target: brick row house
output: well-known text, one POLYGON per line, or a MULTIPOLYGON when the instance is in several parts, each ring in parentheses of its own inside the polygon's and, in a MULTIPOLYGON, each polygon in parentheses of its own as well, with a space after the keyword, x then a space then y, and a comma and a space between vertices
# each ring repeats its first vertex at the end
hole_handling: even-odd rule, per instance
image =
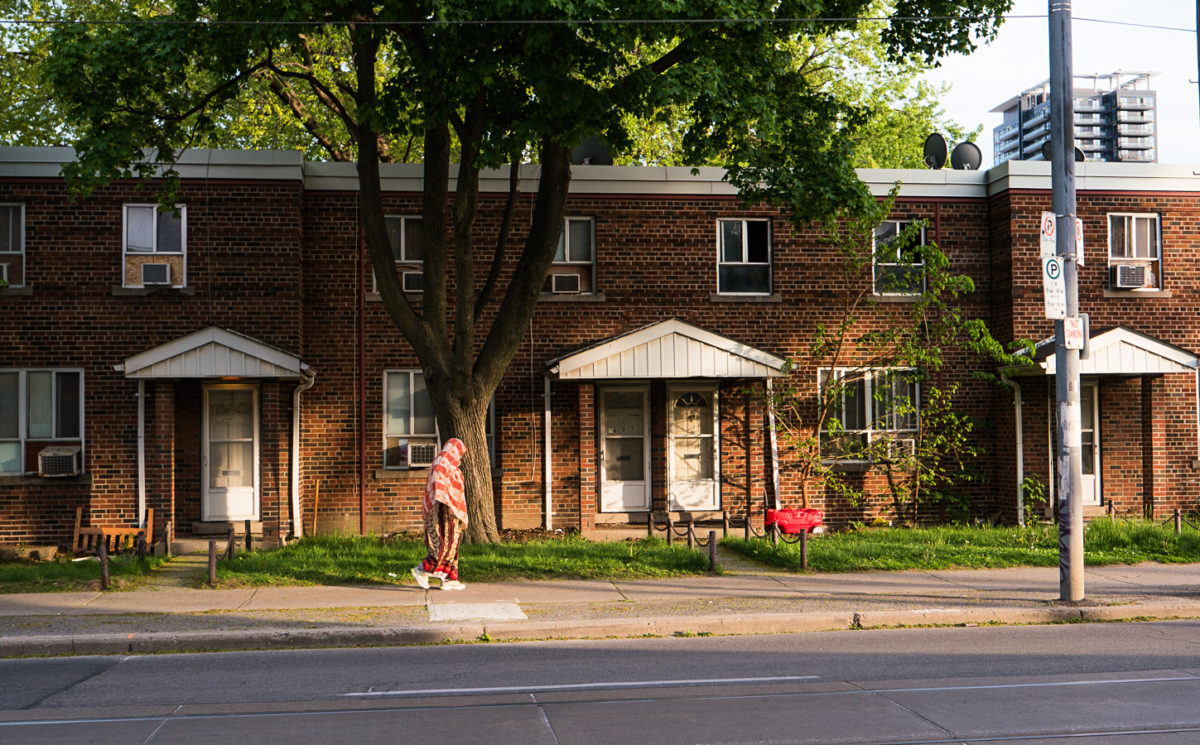
MULTIPOLYGON (((439 436, 419 364, 382 307, 363 251, 354 165, 308 162, 292 152, 195 151, 184 154, 176 211, 155 209, 156 193, 120 182, 73 200, 59 172, 69 149, 0 148, 0 354, 0 543, 68 541, 78 507, 97 525, 138 525, 153 508, 156 534, 170 520, 177 534, 220 532, 249 519, 268 541, 316 531, 384 532, 419 529, 419 498, 439 436)), ((878 300, 859 314, 857 330, 866 330, 912 296, 872 284, 889 272, 888 256, 878 251, 874 271, 847 280, 834 273, 835 253, 816 230, 797 229, 772 208, 741 208, 719 169, 576 166, 557 256, 538 309, 489 411, 488 434, 498 517, 502 528, 577 528, 586 533, 608 525, 645 523, 648 514, 761 516, 767 505, 795 506, 800 487, 775 441, 763 391, 786 380, 812 393, 828 370, 806 352, 819 325, 832 323, 838 296, 860 281, 878 300)), ((1080 272, 1080 302, 1092 322, 1082 381, 1085 500, 1090 510, 1157 515, 1198 503, 1197 355, 1200 345, 1200 182, 1187 167, 1082 162, 1076 173, 1087 260, 1080 272)), ((1050 202, 1049 166, 1009 161, 989 171, 862 171, 861 176, 881 198, 897 180, 903 183, 892 217, 877 230, 880 243, 914 219, 978 290, 960 302, 966 317, 986 319, 997 338, 1042 341, 1054 333, 1043 313, 1037 221, 1050 202)), ((961 382, 960 407, 977 420, 980 480, 967 487, 973 513, 1015 522, 1026 476, 1052 485, 1054 347, 1040 345, 1033 365, 1005 372, 1003 386, 978 379, 986 363, 952 351, 940 375, 961 382)), ((382 172, 389 229, 404 287, 419 310, 421 294, 420 167, 388 164, 382 172)), ((848 386, 837 415, 845 433, 864 439, 903 436, 915 418, 884 416, 869 391, 848 386)), ((889 513, 879 470, 862 462, 852 476, 870 498, 853 505, 825 493, 813 497, 833 525, 889 513)), ((507 173, 484 174, 477 246, 493 246, 507 190, 507 173)), ((530 215, 538 172, 529 167, 516 215, 530 215)), ((920 409, 920 387, 896 389, 920 409)))

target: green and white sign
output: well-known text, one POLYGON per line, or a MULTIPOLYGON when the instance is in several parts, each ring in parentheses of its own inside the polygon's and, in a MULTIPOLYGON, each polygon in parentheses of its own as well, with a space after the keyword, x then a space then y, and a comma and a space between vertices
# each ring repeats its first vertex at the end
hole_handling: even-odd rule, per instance
POLYGON ((1060 257, 1050 256, 1042 259, 1043 271, 1043 284, 1045 307, 1045 318, 1050 319, 1066 319, 1066 292, 1063 262, 1060 257))

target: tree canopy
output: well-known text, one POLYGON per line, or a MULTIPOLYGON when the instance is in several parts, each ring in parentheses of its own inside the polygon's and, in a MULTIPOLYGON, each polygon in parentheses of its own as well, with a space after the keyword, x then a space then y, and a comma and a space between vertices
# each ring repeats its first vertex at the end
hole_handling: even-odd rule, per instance
MULTIPOLYGON (((827 82, 796 52, 837 46, 875 7, 870 0, 559 0, 410 0, 404 3, 351 0, 174 0, 143 11, 115 11, 111 24, 57 24, 50 37, 51 55, 43 68, 79 158, 65 170, 81 191, 118 177, 167 175, 179 149, 200 144, 237 125, 231 117, 254 84, 290 84, 312 115, 311 130, 347 144, 357 165, 364 232, 381 297, 397 328, 422 361, 442 435, 464 439, 472 540, 496 539, 483 427, 485 410, 531 318, 561 230, 570 178, 570 149, 589 135, 601 135, 617 153, 631 150, 641 123, 675 116, 682 125, 677 148, 683 163, 721 162, 744 200, 784 206, 799 221, 859 211, 873 201, 852 170, 870 108, 827 82), (424 170, 423 225, 447 228, 424 230, 423 295, 419 309, 410 304, 396 274, 384 216, 378 166, 403 142, 419 147, 424 170), (540 165, 535 206, 520 250, 510 250, 508 220, 494 246, 475 245, 480 170, 526 162, 540 165), (497 287, 500 265, 511 267, 511 282, 497 287), (451 201, 451 168, 458 168, 451 201)), ((975 40, 993 35, 1011 0, 897 0, 889 17, 878 22, 878 59, 899 65, 972 50, 975 40)), ((517 194, 514 168, 510 204, 517 194)))

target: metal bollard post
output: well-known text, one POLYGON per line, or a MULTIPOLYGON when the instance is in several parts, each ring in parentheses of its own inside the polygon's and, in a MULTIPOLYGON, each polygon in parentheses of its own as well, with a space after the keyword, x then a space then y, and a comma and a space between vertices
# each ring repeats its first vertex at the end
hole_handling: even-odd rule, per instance
POLYGON ((729 517, 726 511, 722 510, 722 538, 728 537, 729 523, 729 517))
POLYGON ((235 555, 236 549, 234 528, 230 527, 227 534, 226 559, 231 560, 235 555))
POLYGON ((146 555, 146 538, 145 531, 138 531, 136 538, 136 556, 139 561, 144 559, 146 555))
POLYGON ((247 519, 244 524, 245 526, 245 550, 249 553, 252 549, 251 520, 247 519))
POLYGON ((668 510, 666 518, 666 534, 668 547, 673 544, 673 521, 670 513, 668 510))
POLYGON ((769 528, 770 535, 770 539, 773 546, 777 545, 779 539, 778 524, 773 522, 769 528))
POLYGON ((166 544, 166 548, 165 553, 168 557, 172 555, 174 536, 174 521, 167 521, 164 533, 164 540, 166 544))
POLYGON ((749 511, 746 512, 744 523, 744 540, 749 541, 751 537, 751 515, 749 511))
POLYGON ((647 538, 652 538, 654 531, 654 523, 653 512, 647 514, 647 538))
POLYGON ((208 582, 211 587, 215 586, 216 578, 216 540, 209 540, 208 567, 208 582))
POLYGON ((100 536, 98 544, 98 555, 100 563, 101 576, 100 579, 100 585, 102 590, 108 590, 110 581, 109 564, 109 559, 107 547, 107 542, 104 536, 100 536))
POLYGON ((806 570, 808 567, 808 559, 807 540, 809 531, 805 529, 801 531, 800 538, 801 568, 806 570))
POLYGON ((687 524, 687 544, 689 549, 695 549, 695 537, 694 522, 690 519, 687 524))
POLYGON ((1179 508, 1175 508, 1173 512, 1174 531, 1178 536, 1182 531, 1182 520, 1181 511, 1179 508))
POLYGON ((712 572, 716 572, 717 568, 716 551, 716 530, 709 530, 709 537, 708 551, 709 555, 709 570, 712 572))

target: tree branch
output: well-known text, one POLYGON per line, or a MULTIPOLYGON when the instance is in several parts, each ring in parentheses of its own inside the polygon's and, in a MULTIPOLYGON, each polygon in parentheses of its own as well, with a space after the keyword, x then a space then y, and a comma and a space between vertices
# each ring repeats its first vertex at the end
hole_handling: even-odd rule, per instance
POLYGON ((509 181, 509 188, 504 212, 498 235, 494 254, 485 283, 476 300, 474 314, 477 323, 480 318, 485 307, 490 299, 496 285, 505 256, 509 237, 517 203, 520 177, 520 157, 515 155, 510 166, 509 181))

